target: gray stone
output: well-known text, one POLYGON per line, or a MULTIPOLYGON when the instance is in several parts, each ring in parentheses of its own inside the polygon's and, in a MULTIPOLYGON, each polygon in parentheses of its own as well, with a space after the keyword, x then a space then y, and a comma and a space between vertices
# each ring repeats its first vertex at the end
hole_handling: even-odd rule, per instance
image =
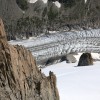
POLYGON ((93 65, 93 61, 92 57, 90 53, 83 53, 80 58, 78 64, 78 66, 84 66, 93 65))

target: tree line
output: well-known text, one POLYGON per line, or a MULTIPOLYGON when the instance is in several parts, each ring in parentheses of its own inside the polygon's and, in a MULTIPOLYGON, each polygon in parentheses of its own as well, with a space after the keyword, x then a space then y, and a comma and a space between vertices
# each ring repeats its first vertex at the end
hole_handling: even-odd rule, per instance
MULTIPOLYGON (((15 36, 18 36, 22 38, 25 36, 27 38, 29 38, 31 36, 37 36, 41 34, 42 33, 48 34, 48 31, 58 31, 62 30, 63 32, 63 27, 68 28, 68 31, 72 29, 71 28, 79 27, 84 29, 93 28, 99 28, 100 26, 100 12, 99 14, 100 6, 100 1, 96 0, 88 0, 86 4, 84 1, 85 0, 58 0, 61 4, 61 8, 57 9, 59 8, 55 7, 53 3, 51 3, 55 1, 56 0, 48 0, 48 4, 42 9, 40 9, 42 13, 41 12, 41 16, 38 16, 40 12, 37 12, 37 15, 31 16, 24 16, 24 12, 22 16, 22 17, 16 20, 11 20, 11 24, 6 23, 6 30, 10 39, 11 37, 15 36)), ((17 3, 20 8, 25 11, 28 9, 28 4, 26 0, 16 0, 17 3)))

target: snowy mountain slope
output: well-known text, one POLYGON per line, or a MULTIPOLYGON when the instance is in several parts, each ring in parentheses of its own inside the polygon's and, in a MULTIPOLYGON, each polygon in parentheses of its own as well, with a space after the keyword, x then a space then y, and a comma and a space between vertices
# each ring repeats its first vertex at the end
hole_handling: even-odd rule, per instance
POLYGON ((93 66, 78 67, 74 67, 77 66, 77 63, 69 64, 65 63, 67 62, 63 62, 58 64, 57 64, 46 67, 47 68, 42 69, 42 73, 43 71, 47 76, 49 71, 53 71, 56 74, 57 78, 57 84, 58 90, 60 94, 60 100, 100 100, 100 77, 99 79, 100 75, 100 62, 95 62, 93 66))

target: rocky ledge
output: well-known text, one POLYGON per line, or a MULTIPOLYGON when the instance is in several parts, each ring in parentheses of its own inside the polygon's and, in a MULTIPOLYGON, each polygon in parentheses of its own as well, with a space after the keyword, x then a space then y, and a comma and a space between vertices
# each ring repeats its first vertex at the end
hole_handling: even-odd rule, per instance
POLYGON ((47 77, 42 73, 41 72, 38 68, 36 64, 35 60, 32 55, 30 51, 26 50, 26 48, 22 46, 16 45, 17 46, 13 46, 7 43, 6 35, 3 24, 1 18, 0 20, 0 100, 59 100, 59 94, 56 85, 56 77, 53 72, 50 72, 48 77, 47 77))

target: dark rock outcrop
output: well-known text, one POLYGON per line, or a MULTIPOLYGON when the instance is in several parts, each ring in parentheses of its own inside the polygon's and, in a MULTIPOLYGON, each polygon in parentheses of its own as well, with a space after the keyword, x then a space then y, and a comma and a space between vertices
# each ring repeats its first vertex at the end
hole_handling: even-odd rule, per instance
POLYGON ((19 45, 13 46, 9 44, 8 43, 6 37, 5 30, 4 32, 4 28, 1 18, 0 21, 0 100, 59 100, 59 95, 58 91, 56 87, 56 76, 52 73, 54 72, 50 72, 48 77, 47 77, 43 74, 41 72, 36 65, 36 63, 30 51, 28 51, 22 46, 17 46, 19 45))
POLYGON ((80 58, 78 64, 78 66, 84 66, 93 65, 93 61, 92 57, 90 53, 83 53, 80 58))

